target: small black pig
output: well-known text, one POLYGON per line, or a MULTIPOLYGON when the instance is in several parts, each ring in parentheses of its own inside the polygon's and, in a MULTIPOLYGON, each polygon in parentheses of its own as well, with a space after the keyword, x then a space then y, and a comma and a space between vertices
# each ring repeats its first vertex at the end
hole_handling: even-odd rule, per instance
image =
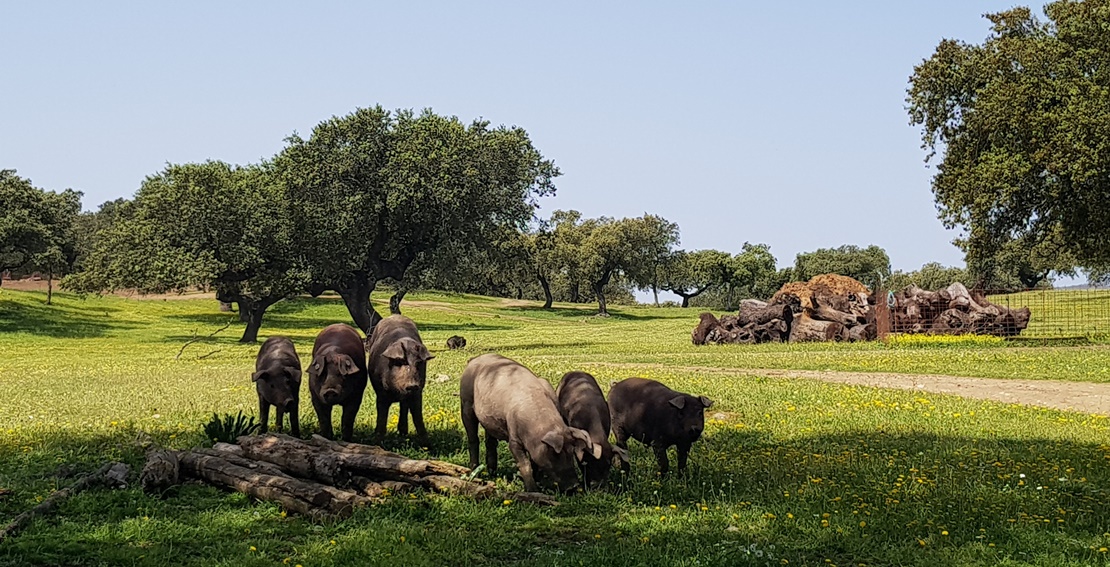
POLYGON ((350 326, 343 324, 332 324, 319 333, 312 350, 312 362, 309 368, 309 387, 312 403, 318 418, 321 435, 329 439, 333 438, 332 407, 339 404, 343 409, 341 420, 342 436, 343 441, 351 441, 355 419, 360 408, 367 383, 367 374, 364 344, 358 332, 350 326))
POLYGON ((460 379, 461 418, 467 435, 471 469, 477 466, 479 454, 478 424, 485 429, 486 467, 492 474, 497 468, 497 448, 499 440, 507 441, 527 491, 538 491, 537 479, 564 491, 574 490, 579 486, 576 462, 587 452, 600 456, 600 447, 595 446, 586 431, 567 426, 560 415, 554 391, 550 384, 513 360, 491 353, 470 359, 460 379))
POLYGON ((587 372, 567 372, 559 382, 556 391, 560 412, 568 426, 585 430, 596 447, 600 448, 599 454, 585 453, 579 464, 583 474, 583 480, 587 487, 594 489, 601 487, 607 480, 612 466, 619 466, 628 461, 628 453, 623 449, 612 446, 609 442, 610 426, 610 411, 603 394, 594 377, 587 372))
POLYGON ((401 435, 408 435, 408 418, 410 411, 416 432, 422 443, 427 444, 427 435, 422 412, 422 395, 426 380, 426 363, 433 357, 422 342, 415 323, 407 317, 400 315, 393 315, 382 320, 375 325, 369 349, 369 379, 376 395, 377 420, 375 433, 378 438, 385 436, 389 409, 393 403, 400 403, 398 431, 401 435))
POLYGON ((299 436, 299 391, 302 376, 301 363, 291 339, 280 336, 275 336, 267 339, 261 347, 256 359, 256 370, 252 375, 252 380, 255 384, 259 400, 260 432, 267 433, 270 407, 274 406, 276 412, 275 429, 279 432, 283 431, 283 415, 288 412, 292 436, 299 436))
POLYGON ((458 349, 465 348, 467 343, 466 339, 462 336, 454 335, 447 340, 446 344, 447 348, 453 350, 458 349))
MULTIPOLYGON (((609 403, 616 446, 627 450, 627 438, 634 438, 652 448, 658 461, 660 473, 666 474, 670 468, 666 449, 673 445, 677 447, 679 471, 685 470, 690 447, 700 436, 704 428, 704 410, 712 405, 713 401, 703 396, 697 397, 675 391, 656 381, 640 378, 628 378, 614 385, 610 390, 609 403)), ((629 467, 626 463, 621 466, 627 471, 629 467)))

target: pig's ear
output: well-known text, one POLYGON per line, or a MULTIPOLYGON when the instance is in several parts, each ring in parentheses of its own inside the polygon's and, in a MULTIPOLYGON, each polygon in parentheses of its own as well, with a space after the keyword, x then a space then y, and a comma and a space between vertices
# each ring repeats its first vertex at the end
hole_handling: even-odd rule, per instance
POLYGON ((704 396, 699 396, 699 398, 698 398, 704 407, 707 408, 711 407, 713 405, 713 401, 708 398, 704 396))
POLYGON ((256 382, 262 379, 266 378, 266 371, 256 371, 251 375, 252 382, 256 382))
POLYGON ((594 460, 600 460, 602 456, 602 446, 598 444, 591 442, 592 453, 594 460))
POLYGON ((613 446, 614 466, 619 466, 620 463, 630 463, 630 456, 627 450, 617 446, 613 446))
POLYGON ((586 431, 574 427, 568 428, 571 434, 574 451, 576 460, 582 461, 587 450, 597 454, 596 458, 600 458, 600 447, 594 444, 586 431))
POLYGON ((681 410, 685 407, 686 400, 686 396, 679 395, 669 400, 670 404, 677 408, 681 410))
POLYGON ((326 358, 322 356, 318 356, 313 358, 312 362, 309 369, 310 376, 319 376, 323 374, 323 371, 326 364, 326 358))
POLYGON ((405 361, 405 355, 403 346, 400 341, 395 341, 388 346, 382 353, 381 356, 392 360, 401 361, 405 361))
POLYGON ((357 374, 359 370, 353 359, 347 355, 341 354, 336 356, 336 360, 337 366, 341 374, 346 375, 357 374))
POLYGON ((415 358, 419 361, 426 361, 435 358, 428 350, 423 344, 417 343, 414 354, 415 358))
POLYGON ((288 367, 286 371, 290 378, 295 382, 299 384, 301 382, 302 374, 301 369, 292 367, 288 367))
POLYGON ((564 436, 556 431, 550 431, 545 434, 541 440, 542 442, 550 447, 557 453, 561 453, 564 445, 564 436))

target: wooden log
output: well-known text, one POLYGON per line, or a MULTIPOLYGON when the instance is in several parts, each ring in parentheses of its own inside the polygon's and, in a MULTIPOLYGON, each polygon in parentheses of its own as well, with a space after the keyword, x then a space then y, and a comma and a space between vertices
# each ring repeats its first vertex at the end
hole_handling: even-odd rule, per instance
POLYGON ((492 496, 497 492, 494 483, 478 481, 467 481, 456 477, 440 475, 430 475, 420 479, 423 486, 444 494, 467 496, 480 500, 492 496))
POLYGON ((831 342, 844 341, 848 339, 847 329, 843 324, 836 322, 814 320, 806 314, 794 320, 789 339, 790 342, 831 342))
POLYGON ((558 501, 548 495, 537 492, 513 492, 505 495, 506 499, 518 502, 528 503, 545 506, 555 506, 559 505, 558 501))
POLYGON ((465 467, 435 461, 417 460, 393 456, 323 448, 295 438, 278 434, 240 437, 238 441, 247 458, 270 462, 297 476, 313 479, 330 484, 338 484, 344 482, 354 475, 360 475, 372 478, 392 478, 399 474, 420 477, 432 475, 450 475, 469 472, 465 467))
POLYGON ((376 498, 384 496, 386 491, 382 484, 362 476, 353 476, 347 485, 351 488, 356 489, 363 494, 369 497, 376 498))
POLYGON ((233 464, 265 474, 290 478, 294 478, 275 464, 263 461, 253 460, 241 456, 241 447, 239 454, 223 450, 218 450, 215 447, 211 448, 197 448, 191 449, 191 452, 199 454, 222 458, 233 464))
POLYGON ((318 519, 330 516, 348 516, 355 508, 368 505, 371 500, 353 492, 314 482, 286 477, 271 475, 236 465, 223 458, 192 452, 181 452, 179 456, 181 470, 188 475, 218 486, 232 489, 258 499, 277 503, 292 512, 318 519))
POLYGON ((153 448, 147 451, 145 464, 140 474, 140 483, 143 491, 147 493, 161 492, 179 483, 179 467, 176 453, 158 448, 153 448))
MULTIPOLYGON (((404 460, 410 460, 403 455, 386 450, 379 446, 330 440, 319 435, 314 435, 310 438, 309 443, 334 451, 357 454, 384 456, 404 460)), ((448 462, 436 460, 422 460, 431 464, 431 470, 436 474, 451 476, 461 476, 471 473, 470 468, 448 462)))
POLYGON ((243 456, 243 450, 239 445, 222 442, 218 442, 213 445, 212 450, 218 451, 222 453, 235 455, 241 457, 243 456))
POLYGON ((861 342, 875 340, 877 337, 876 323, 868 323, 866 324, 859 324, 848 329, 848 340, 851 342, 861 342))
POLYGON ((752 299, 742 300, 737 315, 740 326, 746 326, 750 324, 759 325, 765 325, 777 319, 783 321, 788 327, 793 319, 793 312, 786 304, 770 304, 752 299))
POLYGON ((410 483, 406 482, 391 480, 385 480, 380 483, 384 489, 388 490, 390 493, 401 494, 410 492, 416 489, 416 486, 410 483))
POLYGON ((11 522, 0 531, 0 543, 11 537, 21 530, 35 518, 48 514, 62 502, 71 496, 97 485, 119 486, 121 482, 126 486, 125 480, 129 470, 126 464, 115 462, 110 462, 105 464, 92 474, 82 477, 69 487, 56 491, 33 508, 16 516, 11 522))
MULTIPOLYGON (((750 333, 755 337, 755 343, 778 342, 784 342, 789 336, 790 327, 788 323, 781 319, 774 319, 766 323, 758 325, 753 324, 749 324, 750 333)), ((787 309, 786 313, 791 313, 787 309)))

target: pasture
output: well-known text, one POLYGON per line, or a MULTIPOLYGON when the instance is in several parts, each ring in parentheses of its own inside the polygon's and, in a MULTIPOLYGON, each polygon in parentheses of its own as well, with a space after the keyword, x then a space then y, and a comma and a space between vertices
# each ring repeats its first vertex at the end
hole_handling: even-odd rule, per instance
MULTIPOLYGON (((479 297, 413 293, 403 305, 436 358, 430 362, 425 414, 433 443, 426 450, 392 433, 384 445, 398 452, 466 464, 465 443, 458 416, 458 377, 468 358, 492 350, 516 359, 553 383, 571 369, 591 371, 602 385, 633 375, 660 380, 681 391, 712 398, 704 437, 694 445, 689 473, 658 478, 651 451, 632 441, 633 472, 630 484, 566 498, 555 509, 421 494, 399 496, 340 521, 318 524, 284 513, 275 506, 200 485, 184 485, 159 499, 137 489, 84 492, 9 541, 0 543, 0 564, 23 565, 483 565, 1103 565, 1110 561, 1110 421, 1104 417, 923 393, 768 378, 759 369, 832 370, 1110 382, 1110 348, 1084 340, 1056 342, 908 338, 885 343, 695 347, 689 343, 697 309, 614 307, 610 318, 594 318, 592 306, 560 305, 546 312, 533 303, 479 297), (467 337, 467 349, 448 352, 443 342, 454 333, 467 337)), ((250 375, 258 345, 237 344, 239 325, 205 339, 237 315, 219 312, 213 299, 141 300, 56 294, 54 306, 44 306, 42 293, 0 290, 0 489, 0 518, 10 518, 71 481, 56 474, 63 465, 85 473, 111 458, 142 467, 141 438, 179 449, 204 443, 201 428, 213 413, 258 412, 250 375)), ((327 297, 281 302, 268 312, 261 335, 290 335, 305 360, 316 332, 331 322, 350 320, 341 302, 327 297)), ((369 392, 355 430, 356 440, 368 440, 375 415, 369 392)), ((496 481, 520 485, 504 443, 496 481)), ((302 389, 302 428, 312 434, 316 421, 302 389)), ((374 297, 380 311, 387 297, 374 297)))

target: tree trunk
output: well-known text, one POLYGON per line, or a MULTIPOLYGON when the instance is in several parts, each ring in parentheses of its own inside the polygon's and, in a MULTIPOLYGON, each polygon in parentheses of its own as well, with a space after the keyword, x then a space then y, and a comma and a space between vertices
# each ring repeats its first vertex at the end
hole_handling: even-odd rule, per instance
POLYGON ((47 275, 48 292, 47 296, 46 305, 52 305, 52 284, 53 274, 51 270, 48 270, 47 275))
POLYGON ((538 274, 538 279, 544 294, 545 300, 543 307, 543 309, 551 309, 553 302, 553 298, 548 279, 543 274, 538 274))
POLYGON ((569 284, 569 301, 576 304, 580 302, 580 297, 579 282, 571 280, 569 284))
POLYGON ((376 280, 365 277, 356 277, 350 286, 335 286, 335 291, 340 294, 356 326, 363 331, 364 335, 369 336, 373 328, 382 318, 371 305, 370 295, 376 286, 376 280))
POLYGON ((258 333, 262 325, 264 314, 267 309, 281 299, 280 297, 269 297, 258 300, 246 299, 241 299, 238 301, 240 308, 240 317, 246 316, 247 325, 239 342, 242 343, 250 343, 257 342, 258 333))
POLYGON ((790 342, 836 342, 848 340, 848 330, 842 323, 814 320, 806 314, 794 320, 792 325, 789 338, 790 342))
POLYGON ((654 300, 654 306, 657 307, 659 306, 658 289, 657 285, 652 284, 652 289, 654 300))
POLYGON ((607 317, 609 315, 603 289, 604 285, 600 283, 596 283, 592 286, 598 301, 599 309, 598 315, 607 317))
POLYGON ((407 292, 407 290, 403 288, 399 288, 390 298, 390 310, 391 314, 401 314, 400 304, 407 292))
POLYGON ((681 297, 682 297, 681 308, 689 308, 689 301, 692 296, 688 294, 675 293, 681 297))

